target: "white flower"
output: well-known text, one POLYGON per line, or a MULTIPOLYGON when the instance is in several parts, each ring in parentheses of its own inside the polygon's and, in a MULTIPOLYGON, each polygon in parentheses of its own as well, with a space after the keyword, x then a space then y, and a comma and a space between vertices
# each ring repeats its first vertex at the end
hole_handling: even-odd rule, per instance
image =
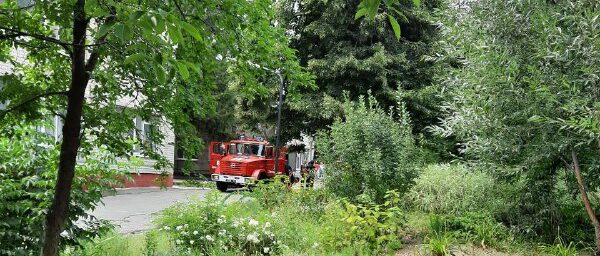
POLYGON ((264 227, 267 228, 271 227, 271 223, 270 222, 266 222, 264 227))
POLYGON ((226 230, 219 230, 219 231, 218 235, 221 236, 225 236, 226 232, 226 230))
POLYGON ((168 226, 164 226, 164 230, 170 230, 170 227, 168 226))
POLYGON ((268 247, 264 247, 263 250, 264 253, 268 254, 270 250, 270 248, 268 247))
POLYGON ((184 228, 186 228, 190 225, 186 224, 185 223, 184 228))
POLYGON ((185 236, 189 234, 188 233, 187 231, 182 231, 181 234, 185 236))
POLYGON ((190 240, 190 244, 193 245, 195 241, 194 240, 190 240))
POLYGON ((238 220, 237 220, 235 221, 234 221, 232 226, 235 228, 237 228, 240 224, 238 220))
POLYGON ((193 230, 193 235, 198 235, 199 232, 196 230, 194 232, 193 230))
POLYGON ((250 219, 249 221, 249 225, 253 226, 257 226, 259 223, 259 222, 253 219, 250 219))
POLYGON ((177 232, 178 231, 184 228, 183 227, 183 226, 180 225, 176 227, 177 232))
POLYGON ((221 218, 218 218, 217 221, 218 224, 222 224, 225 223, 225 220, 221 218))
POLYGON ((182 242, 182 240, 177 239, 176 242, 176 244, 181 244, 182 242))
POLYGON ((260 242, 258 238, 255 234, 249 234, 248 236, 247 234, 246 240, 247 240, 254 243, 258 243, 260 242))
POLYGON ((207 241, 211 241, 211 242, 215 240, 209 235, 206 235, 205 237, 207 241))
POLYGON ((312 247, 313 248, 315 248, 319 246, 320 245, 316 242, 315 242, 312 247))

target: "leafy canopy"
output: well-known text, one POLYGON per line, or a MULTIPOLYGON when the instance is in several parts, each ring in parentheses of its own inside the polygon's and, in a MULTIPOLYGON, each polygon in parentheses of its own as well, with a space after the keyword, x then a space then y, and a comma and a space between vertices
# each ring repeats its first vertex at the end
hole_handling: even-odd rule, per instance
MULTIPOLYGON (((90 21, 86 30, 88 38, 85 44, 89 57, 98 56, 95 64, 87 62, 91 79, 84 108, 81 150, 89 150, 100 145, 105 145, 118 155, 131 155, 128 132, 135 128, 132 120, 136 115, 160 128, 158 132, 151 134, 149 139, 158 143, 164 140, 164 131, 174 129, 182 138, 181 143, 193 148, 199 145, 194 128, 189 124, 190 116, 199 117, 210 116, 216 114, 216 91, 224 87, 232 87, 240 97, 253 99, 267 95, 273 85, 267 78, 273 75, 271 70, 282 69, 289 78, 291 91, 309 84, 309 79, 299 66, 282 30, 273 26, 274 13, 270 1, 190 1, 184 0, 162 1, 106 1, 90 0, 85 3, 86 18, 90 21)), ((72 12, 72 1, 36 1, 30 6, 18 6, 16 1, 4 1, 0 6, 0 62, 11 64, 13 69, 1 76, 4 85, 0 94, 0 102, 9 101, 7 111, 0 112, 0 129, 9 132, 14 125, 26 120, 38 120, 41 115, 52 113, 63 115, 66 108, 66 93, 70 79, 70 59, 73 17, 72 12)), ((156 158, 162 157, 145 146, 146 155, 156 158)))

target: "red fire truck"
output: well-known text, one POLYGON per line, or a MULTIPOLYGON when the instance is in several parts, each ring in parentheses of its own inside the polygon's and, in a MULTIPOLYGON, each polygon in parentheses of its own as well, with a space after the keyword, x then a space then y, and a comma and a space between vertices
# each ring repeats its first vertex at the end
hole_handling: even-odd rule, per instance
MULTIPOLYGON (((211 179, 216 182, 216 185, 219 190, 224 192, 231 187, 237 187, 250 186, 254 184, 259 180, 271 178, 275 176, 275 148, 267 142, 261 139, 249 139, 241 138, 238 140, 233 140, 229 142, 211 142, 209 150, 209 165, 211 173, 211 179)), ((285 150, 281 149, 279 154, 278 169, 279 174, 283 174, 285 170, 286 159, 285 158, 285 150)))

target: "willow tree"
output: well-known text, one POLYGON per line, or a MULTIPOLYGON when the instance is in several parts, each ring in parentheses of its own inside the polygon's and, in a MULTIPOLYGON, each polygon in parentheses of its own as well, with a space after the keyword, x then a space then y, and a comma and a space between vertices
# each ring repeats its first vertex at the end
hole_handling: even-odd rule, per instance
POLYGON ((443 84, 446 88, 448 114, 440 130, 441 134, 458 136, 464 143, 463 148, 468 158, 484 163, 492 163, 499 167, 492 170, 500 176, 525 178, 527 184, 520 203, 524 213, 532 214, 535 225, 528 228, 537 231, 543 230, 554 239, 557 230, 550 214, 550 206, 557 204, 552 197, 558 171, 568 170, 576 192, 581 198, 581 209, 585 211, 595 232, 597 247, 600 251, 600 227, 594 207, 588 197, 589 189, 598 189, 598 153, 600 149, 600 36, 600 2, 591 0, 573 1, 549 1, 493 0, 489 1, 464 1, 467 5, 455 5, 464 8, 450 16, 447 22, 449 38, 445 46, 449 56, 460 60, 461 67, 450 71, 446 76, 443 84))
MULTIPOLYGON (((68 208, 78 154, 103 145, 119 156, 127 157, 130 153, 126 134, 135 127, 130 120, 137 116, 156 124, 164 122, 184 136, 193 137, 193 127, 188 123, 190 114, 205 115, 215 108, 212 94, 218 79, 232 80, 240 95, 251 97, 267 92, 272 85, 261 83, 263 77, 272 75, 265 69, 282 68, 292 81, 303 81, 303 74, 294 59, 283 32, 272 26, 271 1, 241 1, 231 0, 209 1, 170 0, 162 1, 104 0, 14 1, 10 0, 0 3, 0 61, 11 66, 10 72, 2 76, 3 84, 0 101, 9 103, 0 114, 0 127, 4 136, 10 136, 12 127, 41 118, 43 113, 53 113, 62 117, 64 124, 61 141, 57 180, 52 203, 47 214, 42 249, 43 255, 57 255, 64 221, 68 216, 68 208), (124 109, 116 103, 124 98, 134 103, 124 109)), ((156 165, 166 165, 165 159, 151 150, 146 150, 147 155, 160 160, 156 165)), ((159 133, 153 133, 150 139, 156 143, 161 143, 164 137, 159 133)))

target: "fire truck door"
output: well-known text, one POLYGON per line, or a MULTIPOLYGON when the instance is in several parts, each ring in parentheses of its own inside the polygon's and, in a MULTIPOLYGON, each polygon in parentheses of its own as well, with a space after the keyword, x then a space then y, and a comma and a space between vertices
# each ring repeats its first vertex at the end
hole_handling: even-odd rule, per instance
POLYGON ((227 146, 225 143, 221 142, 212 142, 210 143, 209 152, 209 161, 210 173, 214 173, 219 161, 227 154, 227 146))

